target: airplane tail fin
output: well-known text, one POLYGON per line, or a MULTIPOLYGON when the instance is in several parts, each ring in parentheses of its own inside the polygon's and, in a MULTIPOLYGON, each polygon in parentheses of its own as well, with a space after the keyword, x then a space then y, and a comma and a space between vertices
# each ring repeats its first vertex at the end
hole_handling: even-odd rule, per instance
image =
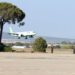
POLYGON ((11 27, 9 27, 9 33, 13 33, 13 31, 11 27))

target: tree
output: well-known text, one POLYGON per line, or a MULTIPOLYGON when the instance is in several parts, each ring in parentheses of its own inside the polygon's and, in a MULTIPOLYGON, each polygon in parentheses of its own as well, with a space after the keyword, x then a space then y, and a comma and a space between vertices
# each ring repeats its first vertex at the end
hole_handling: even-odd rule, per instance
POLYGON ((42 52, 46 52, 47 44, 46 40, 41 37, 40 37, 36 39, 35 40, 33 44, 33 50, 36 51, 42 52))
POLYGON ((1 2, 0 5, 0 43, 1 45, 2 33, 4 24, 8 22, 9 23, 14 23, 12 24, 19 23, 21 25, 22 25, 24 24, 20 22, 24 19, 25 15, 25 13, 20 9, 16 6, 10 3, 5 2, 1 2))

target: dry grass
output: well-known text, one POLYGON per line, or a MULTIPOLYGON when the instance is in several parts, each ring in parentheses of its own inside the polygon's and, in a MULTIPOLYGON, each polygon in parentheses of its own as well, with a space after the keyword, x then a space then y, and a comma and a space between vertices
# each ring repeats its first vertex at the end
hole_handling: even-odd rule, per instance
MULTIPOLYGON (((73 49, 54 49, 53 53, 58 54, 73 54, 73 49)), ((31 48, 26 48, 24 49, 16 49, 15 48, 16 52, 21 52, 32 53, 33 51, 33 49, 31 48)), ((46 51, 46 53, 51 53, 51 49, 49 48, 47 48, 46 51)))

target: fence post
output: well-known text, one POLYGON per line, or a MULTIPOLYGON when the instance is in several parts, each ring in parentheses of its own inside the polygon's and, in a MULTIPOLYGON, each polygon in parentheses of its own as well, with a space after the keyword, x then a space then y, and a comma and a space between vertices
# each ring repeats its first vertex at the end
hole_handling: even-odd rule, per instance
POLYGON ((75 46, 73 49, 73 54, 75 54, 75 46))
POLYGON ((53 53, 54 49, 53 44, 51 46, 51 53, 53 53))

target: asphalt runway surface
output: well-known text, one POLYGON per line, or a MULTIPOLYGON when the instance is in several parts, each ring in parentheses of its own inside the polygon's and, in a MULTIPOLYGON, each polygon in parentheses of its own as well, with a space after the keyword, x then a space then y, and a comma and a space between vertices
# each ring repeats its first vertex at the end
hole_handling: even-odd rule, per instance
POLYGON ((0 53, 0 75, 75 75, 75 55, 73 54, 57 54, 43 53, 0 53))

